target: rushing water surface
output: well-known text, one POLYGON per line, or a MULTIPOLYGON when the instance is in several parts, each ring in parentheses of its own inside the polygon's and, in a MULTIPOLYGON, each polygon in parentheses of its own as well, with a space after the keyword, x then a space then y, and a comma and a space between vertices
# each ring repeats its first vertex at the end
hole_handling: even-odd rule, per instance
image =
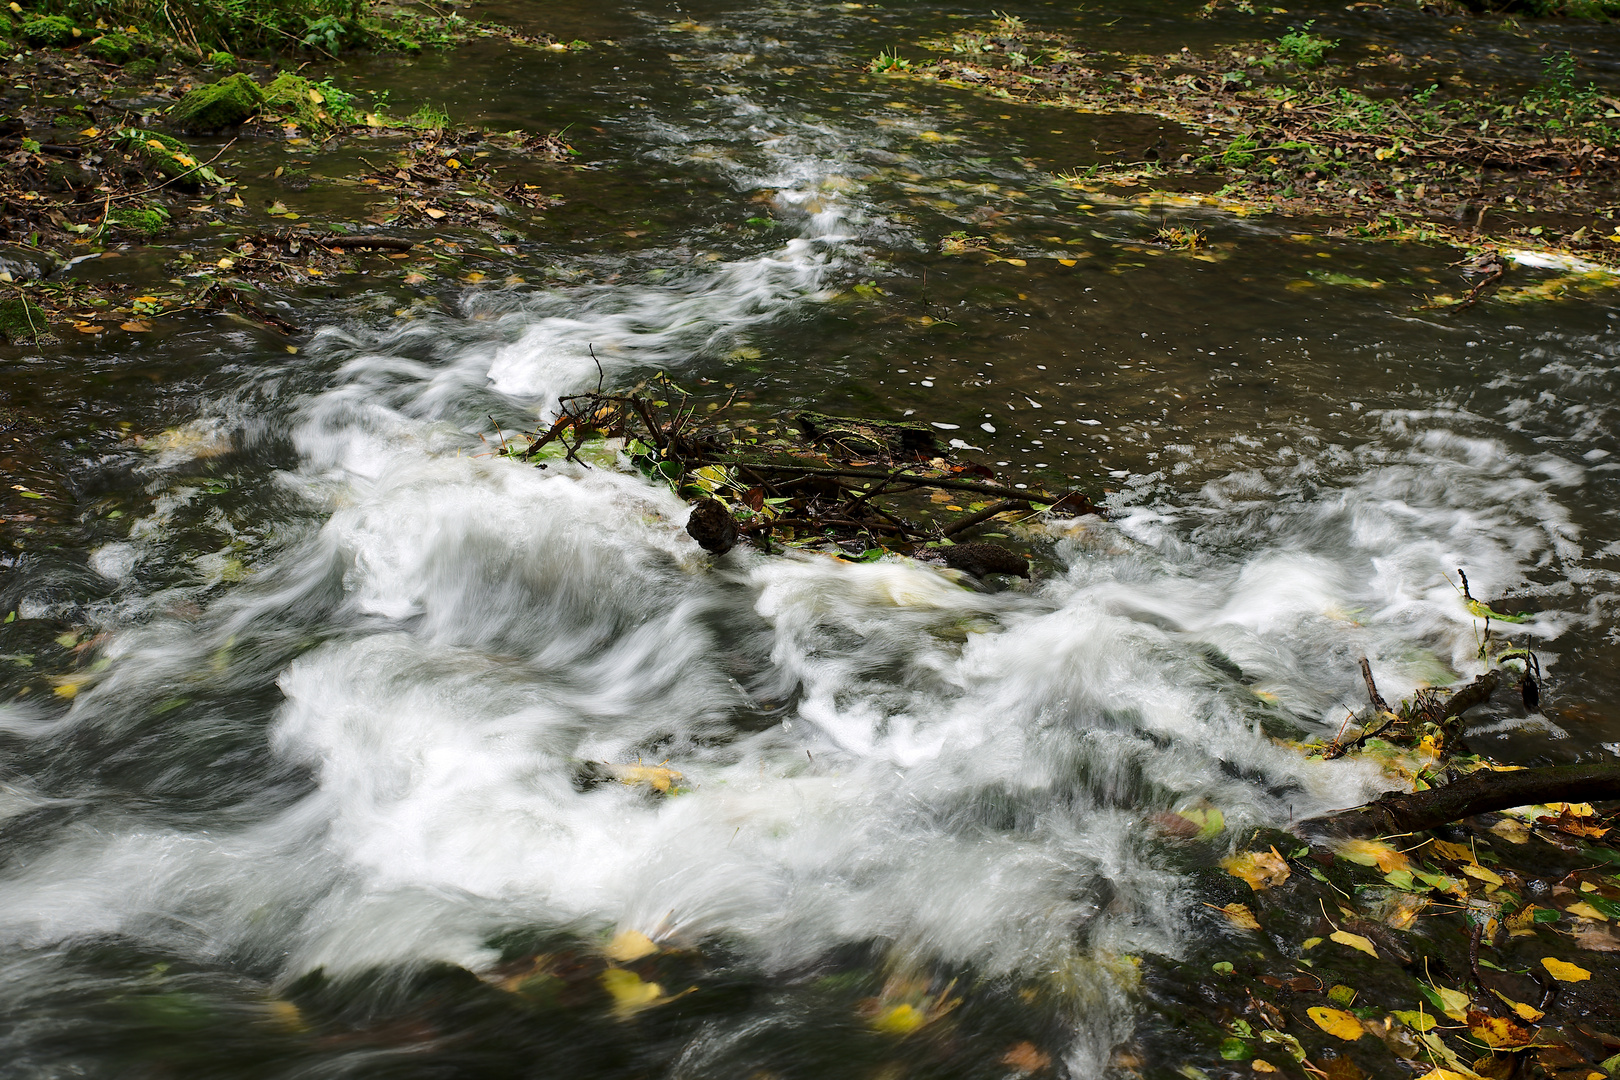
MULTIPOLYGON (((152 343, 13 352, 0 378, 15 420, 6 467, 55 500, 10 504, 0 755, 0 1074, 20 1076, 992 1076, 1008 1046, 1029 1040, 1075 1077, 1101 1075, 1136 1028, 1132 957, 1186 949, 1197 900, 1153 812, 1216 807, 1231 825, 1281 825, 1377 791, 1369 765, 1308 762, 1273 736, 1328 736, 1364 698, 1355 661, 1369 655, 1389 694, 1478 671, 1477 630, 1450 582, 1465 567, 1476 592, 1538 614, 1513 632, 1542 655, 1550 703, 1545 720, 1502 702, 1474 726, 1476 749, 1522 763, 1604 757, 1620 726, 1601 704, 1615 696, 1617 311, 1598 301, 1439 315, 1413 310, 1426 292, 1456 288, 1445 250, 1301 238, 1288 222, 1108 199, 1054 182, 1053 174, 1177 137, 1167 122, 1044 112, 865 76, 876 51, 983 16, 977 5, 625 4, 602 0, 510 12, 557 34, 617 44, 562 56, 486 45, 362 70, 364 84, 495 126, 570 129, 591 168, 545 179, 566 200, 522 248, 527 285, 444 286, 437 307, 382 282, 308 298, 298 353, 240 323, 202 324, 152 343), (761 416, 801 406, 937 422, 1018 481, 1107 487, 1112 517, 1049 523, 1029 586, 973 592, 924 564, 734 553, 712 561, 684 535, 685 506, 632 473, 534 468, 489 456, 480 436, 534 424, 562 394, 596 385, 591 350, 621 382, 665 370, 707 398, 740 391, 761 416), (664 948, 638 971, 675 999, 629 1015, 597 989, 600 944, 630 930, 664 948), (671 798, 577 782, 581 761, 668 763, 690 789, 671 798), (534 954, 574 958, 589 977, 525 997, 500 985, 534 954), (946 1022, 911 1040, 873 1029, 872 1009, 962 1000, 946 1022), (1176 257, 1141 244, 1165 213, 1210 233, 1209 258, 1176 257), (989 237, 998 260, 939 252, 956 230, 989 237)), ((1132 48, 1238 40, 1247 23, 1190 20, 1188 4, 1066 14, 1132 48)), ((1418 32, 1335 9, 1321 13, 1342 36, 1418 32)))

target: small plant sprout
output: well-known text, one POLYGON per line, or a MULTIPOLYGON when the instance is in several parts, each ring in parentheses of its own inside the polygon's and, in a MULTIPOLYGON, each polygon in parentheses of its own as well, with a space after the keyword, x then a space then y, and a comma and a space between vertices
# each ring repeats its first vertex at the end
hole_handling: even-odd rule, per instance
POLYGON ((1312 34, 1314 19, 1276 39, 1276 52, 1280 58, 1300 68, 1316 67, 1322 62, 1324 54, 1339 43, 1335 40, 1312 34))
POLYGON ((911 69, 912 62, 886 50, 879 53, 868 65, 868 70, 873 73, 882 74, 907 71, 911 69))

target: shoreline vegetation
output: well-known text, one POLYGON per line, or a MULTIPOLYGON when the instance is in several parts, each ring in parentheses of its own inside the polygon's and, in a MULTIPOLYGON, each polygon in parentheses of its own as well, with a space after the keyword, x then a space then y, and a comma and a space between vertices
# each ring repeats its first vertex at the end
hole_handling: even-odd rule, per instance
POLYGON ((298 285, 340 273, 386 274, 420 282, 452 273, 483 277, 461 260, 477 233, 492 252, 557 201, 538 183, 547 168, 571 167, 575 152, 557 133, 495 132, 459 126, 431 103, 404 117, 390 112, 387 95, 351 89, 339 61, 358 52, 407 54, 494 36, 517 47, 556 52, 592 48, 592 43, 529 35, 459 15, 327 0, 250 0, 229 4, 52 1, 0 11, 0 65, 6 77, 0 100, 0 343, 48 344, 68 336, 151 332, 160 317, 229 309, 285 334, 297 326, 253 299, 265 284, 298 285), (122 285, 53 276, 72 259, 115 257, 130 246, 166 251, 171 259, 164 278, 122 285), (361 217, 311 224, 275 194, 302 191, 317 182, 355 189, 370 197, 361 217), (293 158, 264 177, 238 178, 229 163, 244 151, 279 143, 293 158), (227 228, 216 255, 199 254, 199 230, 227 228), (361 176, 338 158, 360 144, 370 153, 361 176), (412 241, 376 233, 392 227, 431 229, 435 235, 412 241), (327 65, 330 74, 304 74, 311 63, 327 65))
MULTIPOLYGON (((1299 220, 1302 226, 1360 238, 1444 243, 1475 256, 1512 252, 1474 267, 1481 285, 1462 296, 1433 297, 1431 307, 1472 307, 1485 289, 1497 288, 1510 261, 1572 272, 1557 288, 1501 289, 1500 298, 1532 300, 1610 286, 1620 261, 1620 103, 1586 78, 1570 51, 1548 50, 1535 86, 1477 85, 1455 74, 1443 75, 1420 50, 1358 55, 1305 20, 1276 38, 1194 52, 1132 54, 1088 47, 1077 34, 1033 27, 1018 17, 999 16, 901 50, 883 51, 867 65, 875 77, 933 83, 1025 106, 1099 114, 1144 114, 1171 121, 1179 128, 1178 147, 1162 139, 1125 161, 1100 163, 1058 175, 1058 182, 1085 192, 1169 211, 1197 207, 1299 220)), ((1203 243, 1199 229, 1161 229, 1163 246, 1193 250, 1203 243)), ((1605 15, 1604 4, 1570 5, 1563 8, 1605 15)))

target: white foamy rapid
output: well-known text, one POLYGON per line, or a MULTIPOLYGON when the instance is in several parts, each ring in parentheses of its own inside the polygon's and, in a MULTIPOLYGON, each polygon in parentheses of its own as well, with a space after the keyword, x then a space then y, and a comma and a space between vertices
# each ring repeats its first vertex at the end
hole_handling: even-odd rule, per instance
MULTIPOLYGON (((248 742, 265 782, 245 781, 222 825, 123 801, 100 805, 0 882, 0 941, 45 952, 110 933, 183 958, 272 968, 284 983, 318 967, 339 974, 440 960, 483 970, 496 959, 491 936, 516 927, 570 927, 585 937, 633 928, 664 942, 724 941, 763 973, 787 971, 853 943, 886 943, 894 962, 1051 980, 1074 994, 1071 1070, 1096 1076, 1131 1026, 1124 954, 1178 950, 1188 904, 1145 817, 1156 810, 1217 806, 1233 826, 1281 823, 1364 797, 1373 778, 1362 765, 1310 763, 1261 732, 1267 715, 1329 730, 1357 700, 1354 658, 1372 655, 1395 693, 1445 669, 1472 670, 1473 627, 1443 579, 1458 564, 1507 589, 1540 561, 1570 556, 1575 538, 1557 523, 1557 484, 1496 444, 1460 442, 1438 422, 1392 417, 1385 450, 1235 477, 1181 502, 1051 528, 1055 570, 1028 591, 982 594, 905 559, 866 565, 738 552, 714 563, 684 535, 685 506, 636 475, 477 457, 486 411, 541 413, 598 375, 674 367, 817 298, 858 242, 861 206, 826 182, 828 147, 747 184, 782 189, 778 205, 802 207, 804 234, 761 258, 690 271, 671 283, 594 286, 468 309, 485 320, 422 319, 377 335, 327 331, 314 351, 336 359, 330 386, 299 404, 293 434, 304 464, 285 485, 330 514, 193 623, 171 618, 112 628, 111 665, 54 723, 13 712, 4 725, 35 738, 127 739, 172 722, 156 702, 224 688, 218 703, 190 721, 199 740, 258 721, 241 700, 274 684, 284 699, 248 742), (689 791, 664 799, 619 784, 576 784, 581 761, 637 762, 678 768, 689 791)), ((140 531, 96 563, 112 579, 139 558, 140 531)), ((242 770, 174 748, 174 770, 242 770)), ((7 788, 0 814, 25 813, 33 796, 7 788)), ((702 1076, 706 1050, 696 1046, 682 1067, 702 1076)), ((1526 631, 1551 637, 1560 625, 1546 616, 1526 631)))

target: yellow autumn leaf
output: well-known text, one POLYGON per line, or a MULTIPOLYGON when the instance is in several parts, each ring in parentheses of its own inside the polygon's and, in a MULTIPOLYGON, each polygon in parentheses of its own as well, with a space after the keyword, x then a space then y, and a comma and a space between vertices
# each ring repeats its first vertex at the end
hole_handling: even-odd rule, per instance
POLYGON ((1228 857, 1220 862, 1221 867, 1234 876, 1241 878, 1256 892, 1287 882, 1291 872, 1283 858, 1273 846, 1270 851, 1254 852, 1245 852, 1228 857))
POLYGON ((1336 930, 1330 936, 1330 940, 1355 949, 1375 958, 1379 955, 1369 938, 1342 930, 1336 930))
POLYGON ((1584 902, 1578 902, 1569 905, 1564 909, 1566 913, 1597 921, 1607 921, 1607 917, 1595 908, 1584 902))
POLYGON ((646 982, 633 972, 618 968, 611 968, 601 973, 600 982, 614 1000, 615 1011, 622 1015, 627 1015, 663 1000, 663 990, 659 984, 646 982))
POLYGON ((1528 842, 1530 835, 1530 829, 1522 823, 1509 818, 1504 818, 1492 827, 1490 831, 1505 838, 1510 842, 1516 844, 1523 844, 1528 842))
POLYGON ((1521 1025, 1506 1018, 1477 1014, 1469 1026, 1470 1033, 1493 1048, 1514 1048, 1526 1045, 1533 1040, 1533 1034, 1521 1025))
POLYGON ((100 130, 93 126, 79 132, 80 135, 90 138, 94 138, 100 135, 100 130))
POLYGON ((670 793, 676 782, 684 777, 681 773, 665 767, 637 765, 633 766, 615 766, 612 771, 618 781, 628 786, 645 785, 664 794, 670 793))
POLYGON ((1554 979, 1565 982, 1579 982, 1589 980, 1591 976, 1591 972, 1574 964, 1549 957, 1544 959, 1540 962, 1554 979))
POLYGON ((452 170, 457 170, 462 168, 462 163, 454 157, 447 159, 445 163, 446 167, 452 170))
POLYGON ((446 216, 446 212, 436 208, 427 208, 424 212, 426 215, 435 220, 441 219, 446 216))
POLYGON ((127 332, 138 333, 150 332, 152 328, 150 323, 143 320, 132 320, 121 323, 119 328, 127 332))
POLYGON ((1466 1020, 1466 1011, 1470 1002, 1469 996, 1459 991, 1435 986, 1434 991, 1441 1000, 1444 1013, 1448 1018, 1459 1021, 1466 1020))
POLYGON ((621 962, 630 962, 658 952, 659 948, 650 938, 636 930, 630 929, 622 931, 616 935, 604 950, 605 955, 613 960, 621 962))
POLYGON ((909 1003, 903 1003, 879 1012, 871 1021, 872 1027, 884 1033, 900 1035, 906 1035, 920 1028, 927 1020, 926 1014, 909 1003))
POLYGON ((1469 863, 1475 861, 1474 853, 1468 846, 1449 842, 1433 838, 1430 842, 1430 848, 1440 857, 1455 861, 1469 863))
POLYGON ((1504 884, 1504 879, 1494 872, 1476 863, 1468 863, 1462 867, 1463 873, 1470 877, 1480 880, 1492 885, 1500 886, 1504 884))
POLYGON ((1476 1074, 1465 1074, 1437 1067, 1418 1080, 1475 1080, 1476 1074))
POLYGON ((317 90, 311 89, 308 92, 308 97, 313 104, 323 104, 325 99, 317 90))
POLYGON ((1384 874, 1410 869, 1410 862, 1403 853, 1389 845, 1373 841, 1357 839, 1345 842, 1335 850, 1337 855, 1357 864, 1367 866, 1376 866, 1384 874))
POLYGON ((1223 906, 1208 905, 1223 913, 1232 924, 1240 929, 1256 931, 1260 929, 1260 925, 1250 909, 1244 904, 1234 902, 1223 906))
POLYGON ((1318 1006, 1307 1009, 1308 1016, 1324 1031, 1344 1041, 1356 1041, 1366 1033, 1361 1021, 1352 1014, 1342 1010, 1318 1006))
POLYGON ((1497 997, 1510 1007, 1520 1018, 1529 1022, 1539 1021, 1545 1014, 1541 1011, 1525 1003, 1515 1001, 1498 991, 1493 991, 1497 997))

